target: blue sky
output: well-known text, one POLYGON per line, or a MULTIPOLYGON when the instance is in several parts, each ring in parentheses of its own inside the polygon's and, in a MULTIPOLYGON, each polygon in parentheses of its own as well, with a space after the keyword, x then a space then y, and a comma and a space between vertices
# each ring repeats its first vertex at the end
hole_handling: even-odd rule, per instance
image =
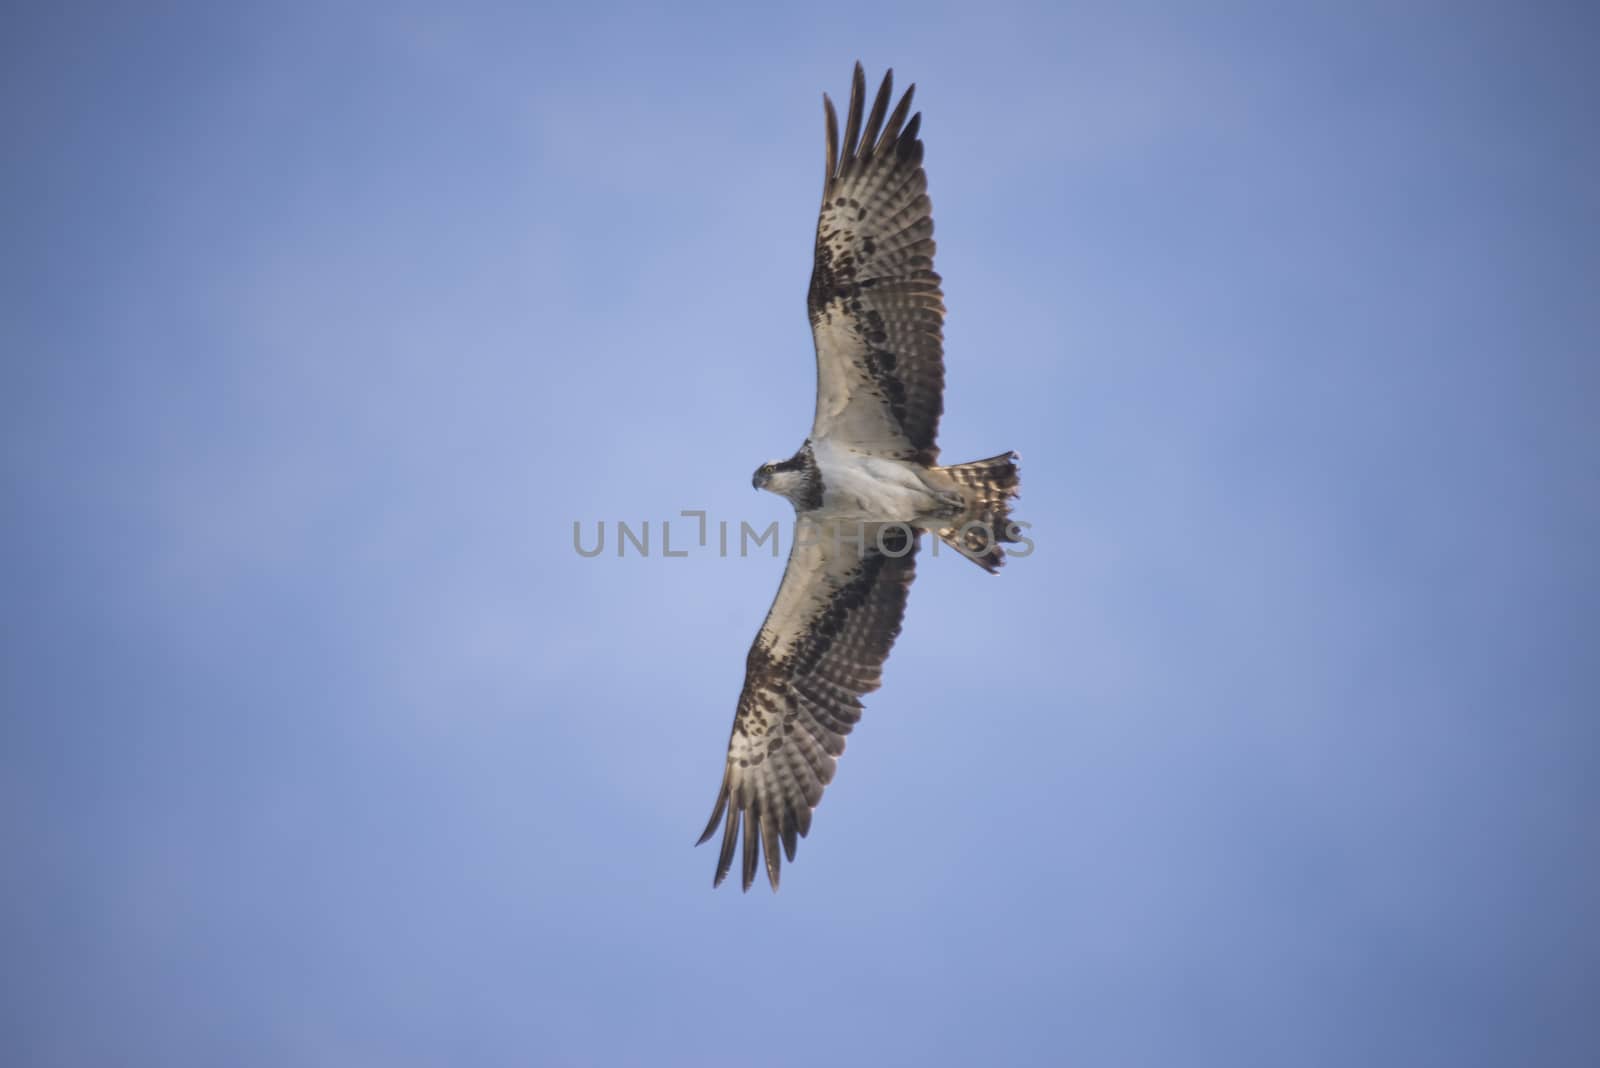
POLYGON ((230 12, 217 5, 83 6, 3 15, 1 377, 0 1056, 17 1065, 1072 1063, 1090 1065, 1590 1065, 1600 1060, 1600 657, 1600 301, 1600 142, 1593 119, 1597 20, 1578 5, 871 6, 462 8, 349 3, 230 12), (781 893, 710 890, 714 854, 690 848, 713 802, 745 653, 783 566, 769 558, 578 558, 571 523, 662 521, 686 508, 765 526, 788 506, 748 488, 754 466, 792 452, 809 426, 813 367, 802 305, 823 153, 820 92, 844 96, 853 61, 917 82, 949 315, 946 458, 1020 450, 1036 552, 995 579, 951 556, 923 563, 903 635, 781 893))

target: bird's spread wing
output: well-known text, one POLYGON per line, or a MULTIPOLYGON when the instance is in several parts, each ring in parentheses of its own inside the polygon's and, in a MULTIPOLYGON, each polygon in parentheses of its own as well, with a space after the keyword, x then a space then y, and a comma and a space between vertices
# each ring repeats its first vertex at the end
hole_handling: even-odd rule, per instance
POLYGON ((774 603, 748 654, 746 677, 732 729, 725 771, 715 806, 700 843, 710 839, 720 822, 725 825, 714 884, 719 885, 729 872, 743 826, 742 885, 748 891, 763 853, 772 889, 778 888, 782 852, 793 861, 797 838, 807 835, 812 815, 862 708, 860 697, 879 687, 882 666, 900 629, 909 587, 914 577, 915 537, 899 524, 882 528, 881 548, 876 528, 867 525, 862 549, 854 540, 859 528, 851 524, 840 538, 831 537, 828 525, 818 525, 812 538, 796 539, 774 603))
POLYGON ((920 113, 905 121, 915 87, 909 88, 886 121, 893 71, 886 75, 863 126, 865 85, 862 67, 857 63, 842 143, 833 104, 824 96, 827 131, 827 168, 807 304, 817 352, 818 386, 812 440, 830 439, 864 453, 932 463, 937 459, 936 437, 943 403, 942 298, 939 275, 932 270, 935 245, 919 130, 920 113))

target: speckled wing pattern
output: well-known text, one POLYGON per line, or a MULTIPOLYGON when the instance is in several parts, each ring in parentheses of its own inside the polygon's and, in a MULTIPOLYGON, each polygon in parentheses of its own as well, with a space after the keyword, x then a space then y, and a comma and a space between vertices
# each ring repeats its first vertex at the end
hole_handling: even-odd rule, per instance
POLYGON ((832 537, 827 524, 818 524, 814 537, 796 538, 778 593, 748 655, 746 677, 733 725, 723 779, 711 817, 699 842, 708 841, 722 823, 723 835, 714 886, 725 880, 742 837, 742 887, 749 890, 763 855, 771 888, 778 889, 782 857, 794 860, 797 838, 808 834, 812 812, 832 778, 846 738, 862 714, 861 696, 878 688, 883 665, 898 634, 914 572, 916 540, 900 525, 883 528, 881 538, 875 526, 866 526, 863 551, 853 540, 858 528, 850 524, 844 537, 832 537))
POLYGON ((824 95, 827 136, 827 166, 808 301, 818 364, 816 409, 811 440, 829 439, 863 453, 933 464, 937 459, 936 437, 943 404, 942 281, 933 269, 935 245, 919 129, 920 113, 906 120, 915 86, 911 86, 886 120, 893 75, 887 72, 864 124, 865 79, 857 63, 842 142, 832 102, 824 95))

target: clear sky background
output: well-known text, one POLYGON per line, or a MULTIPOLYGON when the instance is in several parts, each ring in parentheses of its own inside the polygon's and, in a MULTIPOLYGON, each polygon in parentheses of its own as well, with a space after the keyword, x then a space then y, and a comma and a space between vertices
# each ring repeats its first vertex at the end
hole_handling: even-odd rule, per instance
POLYGON ((1597 1065, 1600 1055, 1600 132, 1599 20, 1582 4, 1104 5, 475 6, 339 3, 230 12, 225 5, 12 5, 0 19, 0 350, 0 629, 0 1059, 9 1065, 1051 1064, 1104 1065, 1597 1065), (788 506, 749 487, 751 469, 796 448, 810 424, 813 365, 803 302, 823 159, 822 90, 843 98, 856 59, 917 85, 948 305, 946 459, 1020 450, 1036 552, 994 579, 953 556, 924 561, 902 637, 780 894, 711 889, 713 851, 691 847, 713 803, 745 654, 783 568, 772 558, 659 557, 660 522, 686 508, 765 526, 788 506), (651 558, 577 557, 571 524, 652 521, 651 558))

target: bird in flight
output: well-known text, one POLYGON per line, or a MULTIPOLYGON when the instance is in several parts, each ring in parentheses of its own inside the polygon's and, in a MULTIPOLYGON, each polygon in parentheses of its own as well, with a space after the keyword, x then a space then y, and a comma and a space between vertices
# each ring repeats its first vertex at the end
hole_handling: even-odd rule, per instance
POLYGON ((1011 452, 964 464, 939 467, 936 437, 943 406, 942 295, 923 160, 919 113, 908 118, 914 85, 890 112, 892 71, 886 73, 868 113, 863 69, 857 63, 842 139, 833 105, 825 93, 826 169, 807 304, 817 355, 815 418, 809 436, 793 456, 758 467, 752 484, 788 498, 797 513, 796 535, 777 595, 751 647, 717 799, 700 844, 724 826, 714 885, 726 879, 742 837, 742 886, 748 892, 763 856, 769 883, 777 891, 783 855, 791 861, 862 709, 861 697, 879 687, 883 665, 900 630, 921 536, 928 531, 993 574, 1005 561, 1004 545, 1021 538, 1008 509, 1019 488, 1018 456, 1011 452))

